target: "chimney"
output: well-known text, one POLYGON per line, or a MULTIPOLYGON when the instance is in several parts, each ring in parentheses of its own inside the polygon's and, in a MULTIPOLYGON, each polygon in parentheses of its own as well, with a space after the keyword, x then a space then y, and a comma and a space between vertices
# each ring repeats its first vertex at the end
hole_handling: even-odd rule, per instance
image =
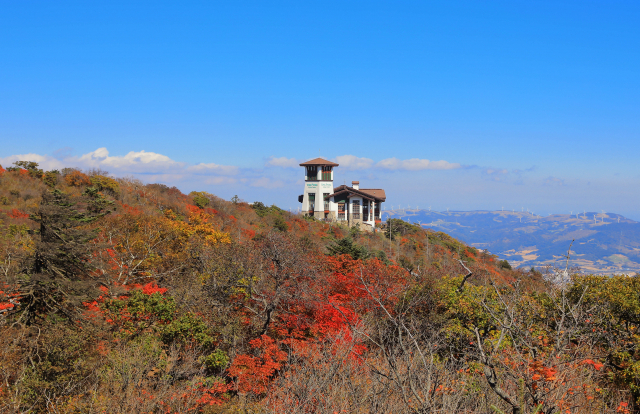
POLYGON ((357 189, 355 190, 359 190, 359 181, 352 181, 352 188, 357 189))

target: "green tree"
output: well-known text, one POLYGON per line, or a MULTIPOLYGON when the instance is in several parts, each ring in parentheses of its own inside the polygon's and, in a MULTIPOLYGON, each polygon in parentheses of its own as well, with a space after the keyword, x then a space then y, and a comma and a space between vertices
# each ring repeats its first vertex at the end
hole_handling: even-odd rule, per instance
POLYGON ((91 257, 96 246, 93 242, 98 231, 87 226, 106 213, 105 208, 110 203, 94 194, 85 194, 81 196, 78 203, 74 203, 68 195, 58 189, 43 192, 41 203, 36 213, 31 215, 31 219, 40 224, 33 255, 26 261, 19 285, 22 291, 21 305, 15 309, 18 322, 30 324, 52 312, 71 318, 81 303, 96 295, 99 282, 92 277, 91 257))
POLYGON ((6 170, 13 171, 17 171, 21 169, 27 170, 32 177, 37 178, 42 178, 43 174, 43 170, 38 168, 39 164, 35 162, 29 161, 14 161, 14 167, 10 167, 6 170))
POLYGON ((508 261, 506 259, 498 262, 499 267, 503 269, 513 270, 512 269, 512 268, 508 261))
POLYGON ((203 209, 208 206, 210 202, 209 198, 205 192, 193 192, 189 194, 192 196, 194 204, 198 207, 202 209, 203 209))
POLYGON ((341 255, 346 254, 350 255, 354 260, 362 259, 366 259, 370 257, 370 252, 363 246, 357 245, 350 236, 337 240, 333 240, 332 243, 327 246, 328 254, 332 256, 337 256, 341 255))
POLYGON ((287 224, 283 217, 280 215, 276 215, 273 226, 274 226, 274 228, 280 231, 285 232, 289 229, 287 224))

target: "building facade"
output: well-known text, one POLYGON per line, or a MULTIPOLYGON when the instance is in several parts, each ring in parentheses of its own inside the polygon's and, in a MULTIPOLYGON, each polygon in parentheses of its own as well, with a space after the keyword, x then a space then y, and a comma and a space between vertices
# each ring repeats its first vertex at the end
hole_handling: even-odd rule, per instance
POLYGON ((334 222, 343 222, 350 226, 358 225, 365 230, 373 230, 381 220, 382 203, 386 201, 385 191, 381 189, 361 189, 358 181, 353 181, 352 186, 342 185, 334 188, 334 168, 340 165, 321 158, 317 158, 300 164, 305 170, 305 180, 304 193, 298 197, 302 205, 302 210, 305 215, 313 216, 317 219, 334 222))

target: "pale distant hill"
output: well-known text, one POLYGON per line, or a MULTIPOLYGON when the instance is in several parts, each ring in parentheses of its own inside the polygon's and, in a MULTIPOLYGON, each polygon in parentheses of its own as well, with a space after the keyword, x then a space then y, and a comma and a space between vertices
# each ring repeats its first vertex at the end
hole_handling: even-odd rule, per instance
POLYGON ((523 267, 551 265, 561 266, 571 241, 575 239, 572 249, 570 265, 578 266, 586 272, 607 273, 629 273, 640 272, 640 223, 617 214, 588 212, 578 215, 554 215, 543 217, 524 212, 496 211, 463 211, 438 212, 422 210, 386 210, 384 215, 416 223, 420 222, 423 227, 445 232, 471 245, 488 251, 508 260, 514 267, 519 266, 523 267))

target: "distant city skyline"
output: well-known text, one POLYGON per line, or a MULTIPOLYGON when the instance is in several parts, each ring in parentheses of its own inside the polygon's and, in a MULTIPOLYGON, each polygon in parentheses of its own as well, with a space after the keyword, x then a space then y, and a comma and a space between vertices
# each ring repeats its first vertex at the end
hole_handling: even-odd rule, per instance
POLYGON ((640 172, 637 159, 640 148, 640 56, 636 50, 640 35, 640 3, 629 1, 544 1, 336 2, 120 2, 4 2, 0 22, 0 88, 0 164, 5 167, 17 160, 35 160, 47 169, 70 167, 104 169, 117 176, 134 176, 146 182, 160 182, 186 191, 207 191, 227 199, 237 194, 241 198, 296 210, 304 173, 298 163, 320 156, 341 164, 335 170, 335 184, 359 180, 363 186, 386 188, 388 205, 423 205, 434 210, 491 210, 528 208, 541 214, 566 214, 580 210, 616 213, 640 221, 640 172))

